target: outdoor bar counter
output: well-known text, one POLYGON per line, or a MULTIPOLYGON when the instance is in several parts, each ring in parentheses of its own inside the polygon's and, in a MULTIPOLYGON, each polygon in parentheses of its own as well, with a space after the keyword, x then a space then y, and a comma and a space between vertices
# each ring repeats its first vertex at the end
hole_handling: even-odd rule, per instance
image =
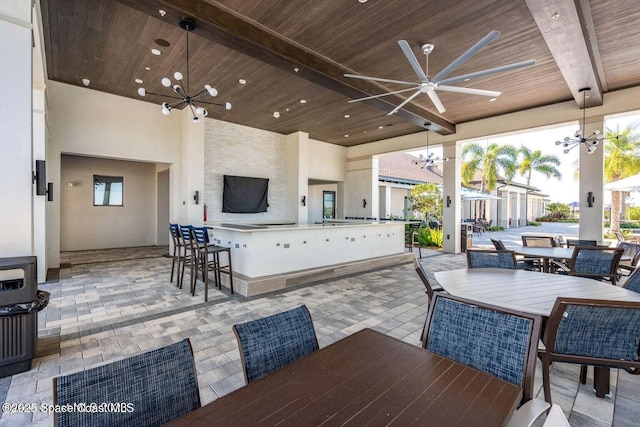
POLYGON ((231 248, 234 279, 234 288, 244 295, 250 296, 281 289, 303 283, 336 277, 409 261, 404 252, 404 222, 346 221, 333 221, 314 224, 294 224, 290 223, 276 224, 210 222, 204 224, 211 230, 210 234, 215 244, 231 248))

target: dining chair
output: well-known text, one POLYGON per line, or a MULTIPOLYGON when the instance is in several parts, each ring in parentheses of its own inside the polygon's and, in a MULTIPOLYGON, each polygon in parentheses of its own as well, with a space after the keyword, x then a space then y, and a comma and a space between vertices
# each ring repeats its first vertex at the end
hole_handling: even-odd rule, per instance
POLYGON ((547 402, 552 403, 550 388, 550 365, 555 362, 565 362, 583 365, 581 372, 581 383, 586 383, 586 366, 591 365, 606 368, 622 368, 634 375, 640 374, 639 344, 640 340, 640 302, 567 298, 559 297, 555 303, 546 326, 543 341, 546 347, 541 353, 544 395, 547 402))
POLYGON ((539 236, 521 235, 521 238, 523 246, 538 247, 557 247, 557 242, 555 238, 551 236, 539 236))
POLYGON ((575 276, 585 277, 600 280, 609 280, 614 286, 617 281, 617 275, 618 265, 623 253, 623 249, 597 246, 575 246, 572 256, 568 264, 568 271, 557 271, 557 272, 575 276))
POLYGON ((623 241, 617 243, 617 247, 623 249, 623 253, 622 257, 626 260, 620 260, 618 268, 623 271, 627 272, 627 275, 632 273, 635 269, 640 259, 640 244, 623 241))
POLYGON ((318 343, 311 316, 306 306, 303 305, 294 309, 279 313, 274 315, 233 326, 233 330, 237 338, 245 380, 247 384, 266 376, 272 372, 319 349, 318 343))
POLYGON ((176 264, 178 267, 178 271, 176 274, 176 285, 179 286, 180 284, 179 279, 180 265, 181 259, 186 249, 182 241, 178 224, 169 223, 170 234, 172 239, 173 248, 172 257, 172 265, 170 279, 170 283, 174 282, 173 281, 174 273, 176 264))
MULTIPOLYGON (((532 271, 541 271, 541 264, 539 259, 535 259, 524 257, 520 257, 516 256, 517 265, 517 269, 520 269, 532 271)), ((502 240, 496 239, 491 238, 490 240, 494 246, 496 250, 501 251, 506 251, 507 249, 502 240)))
MULTIPOLYGON (((191 248, 190 243, 191 236, 190 231, 192 227, 191 225, 178 225, 179 233, 180 231, 179 238, 181 239, 181 243, 185 249, 184 256, 180 260, 178 271, 180 276, 178 280, 178 285, 181 290, 183 286, 184 275, 186 268, 189 267, 193 270, 193 264, 196 260, 192 258, 192 252, 191 248)), ((190 282, 194 279, 191 277, 190 282)))
POLYGON ((87 411, 55 412, 54 423, 57 427, 104 426, 159 426, 201 407, 193 352, 189 339, 185 339, 174 344, 104 365, 59 377, 53 378, 53 405, 67 405, 96 403, 100 404, 117 405, 106 411, 87 411))
POLYGON ((405 239, 408 243, 409 251, 413 253, 413 248, 418 248, 419 258, 422 259, 421 248, 419 237, 420 223, 410 223, 407 225, 407 229, 405 233, 405 239))
MULTIPOLYGON (((229 275, 230 294, 233 294, 233 274, 231 264, 231 257, 230 248, 218 246, 210 242, 208 234, 208 229, 205 227, 191 227, 191 237, 190 241, 193 255, 196 259, 194 265, 195 275, 192 277, 197 278, 198 273, 202 273, 202 280, 204 284, 205 294, 204 299, 208 302, 208 291, 209 271, 214 273, 215 288, 222 289, 221 273, 229 275), (220 255, 223 251, 228 254, 228 265, 221 265, 220 255)), ((191 294, 195 295, 197 280, 192 280, 191 285, 191 294)))
MULTIPOLYGON (((439 285, 431 285, 427 277, 426 272, 422 266, 419 262, 417 258, 414 257, 413 260, 414 267, 425 288, 428 298, 429 303, 432 300, 434 292, 445 292, 443 288, 439 285)), ((426 328, 426 320, 421 334, 420 341, 423 341, 426 328)))
POLYGON ((515 254, 513 251, 503 250, 468 249, 466 250, 467 268, 494 268, 517 269, 517 262, 515 254))
POLYGON ((636 268, 631 275, 629 275, 622 286, 626 289, 636 292, 640 293, 640 269, 636 268))
POLYGON ((523 313, 466 299, 440 292, 435 292, 431 303, 427 320, 428 327, 422 344, 423 348, 453 360, 507 381, 523 389, 523 403, 533 398, 535 366, 540 330, 542 321, 539 315, 523 313))
POLYGON ((618 241, 619 242, 625 242, 626 240, 626 239, 622 232, 618 230, 614 230, 613 232, 616 237, 616 238, 618 241))

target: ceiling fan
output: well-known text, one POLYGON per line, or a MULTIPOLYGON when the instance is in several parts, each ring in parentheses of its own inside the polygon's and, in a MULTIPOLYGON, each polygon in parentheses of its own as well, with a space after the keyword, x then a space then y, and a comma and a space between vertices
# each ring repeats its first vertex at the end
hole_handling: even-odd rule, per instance
POLYGON ((452 86, 450 84, 471 79, 534 65, 536 60, 530 60, 480 71, 445 79, 450 73, 465 62, 500 35, 499 31, 493 30, 469 49, 452 62, 432 78, 428 74, 428 57, 434 48, 434 44, 425 44, 421 46, 422 51, 426 56, 426 64, 424 72, 406 40, 399 40, 398 44, 418 77, 419 82, 411 82, 350 74, 344 74, 345 77, 413 86, 411 88, 394 91, 352 100, 348 102, 357 102, 410 91, 416 91, 391 111, 388 115, 394 114, 405 105, 422 93, 426 93, 440 113, 447 111, 435 91, 443 91, 494 97, 498 97, 502 92, 452 86))

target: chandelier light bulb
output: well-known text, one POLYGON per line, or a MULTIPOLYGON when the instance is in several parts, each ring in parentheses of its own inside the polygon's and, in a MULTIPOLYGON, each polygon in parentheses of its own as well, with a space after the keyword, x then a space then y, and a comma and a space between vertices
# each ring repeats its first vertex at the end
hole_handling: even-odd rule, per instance
POLYGON ((201 114, 205 117, 208 116, 208 110, 203 108, 203 114, 201 114))
POLYGON ((192 120, 193 120, 194 123, 198 123, 199 122, 199 118, 196 116, 194 116, 192 120))
POLYGON ((555 142, 555 145, 559 145, 563 143, 562 142, 558 140, 555 142))
POLYGON ((177 93, 180 93, 181 91, 181 89, 180 85, 177 84, 173 86, 173 90, 177 93))
POLYGON ((209 94, 209 95, 213 97, 217 96, 218 92, 215 88, 207 84, 206 86, 205 84, 205 89, 209 94))
POLYGON ((226 110, 230 110, 232 107, 231 103, 229 102, 225 102, 225 108, 226 110))
POLYGON ((166 77, 162 79, 161 82, 164 87, 170 87, 171 85, 171 80, 168 78, 166 77))
POLYGON ((143 97, 146 96, 146 90, 143 88, 139 88, 138 90, 138 94, 143 97))
POLYGON ((575 138, 579 138, 583 135, 582 134, 581 130, 577 130, 575 133, 575 138))
POLYGON ((183 75, 179 72, 176 72, 174 73, 174 77, 177 81, 181 81, 183 79, 183 75))
POLYGON ((568 154, 570 150, 567 148, 568 149, 564 149, 563 152, 564 154, 568 154))
POLYGON ((195 109, 197 115, 203 115, 205 110, 201 107, 197 107, 196 110, 195 109))
POLYGON ((564 140, 565 143, 571 140, 571 138, 569 137, 565 137, 564 140))
POLYGON ((592 147, 593 145, 595 150, 595 147, 598 143, 599 142, 597 139, 592 142, 592 147))

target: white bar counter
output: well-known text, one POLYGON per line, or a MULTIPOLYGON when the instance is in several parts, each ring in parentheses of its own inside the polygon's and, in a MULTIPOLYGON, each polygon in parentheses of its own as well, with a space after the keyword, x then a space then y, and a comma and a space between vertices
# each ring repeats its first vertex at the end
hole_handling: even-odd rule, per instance
POLYGON ((215 244, 231 248, 234 277, 234 286, 241 294, 250 296, 288 287, 297 284, 348 274, 407 261, 407 257, 404 253, 404 222, 338 221, 325 222, 327 223, 308 224, 283 223, 277 224, 209 222, 205 223, 215 244), (344 274, 337 271, 342 270, 344 274))

